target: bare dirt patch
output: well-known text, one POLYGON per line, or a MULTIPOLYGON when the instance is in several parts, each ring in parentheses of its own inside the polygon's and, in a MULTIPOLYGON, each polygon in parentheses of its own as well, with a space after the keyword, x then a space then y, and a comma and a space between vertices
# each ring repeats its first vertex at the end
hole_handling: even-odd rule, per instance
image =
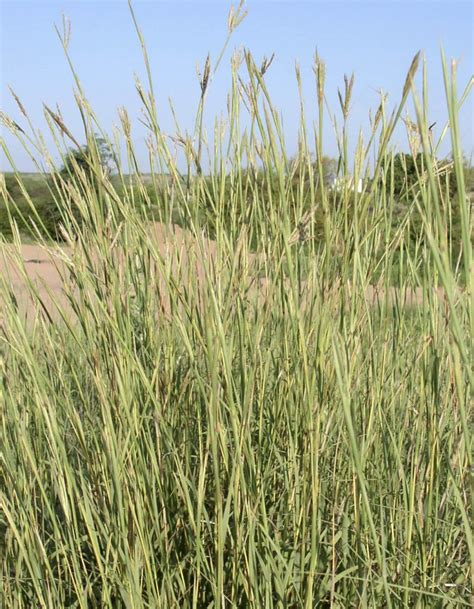
MULTIPOLYGON (((40 245, 21 245, 19 252, 14 244, 2 244, 0 248, 0 280, 4 286, 0 288, 0 305, 5 294, 10 294, 13 298, 20 316, 25 316, 30 323, 41 309, 53 320, 59 319, 58 306, 68 315, 72 313, 69 299, 65 295, 64 289, 68 276, 68 265, 73 254, 72 247, 65 245, 46 248, 40 245)), ((203 259, 216 259, 217 243, 204 239, 198 244, 191 234, 174 225, 166 226, 155 222, 150 228, 151 242, 166 266, 168 260, 172 261, 168 269, 176 281, 183 282, 192 274, 202 283, 206 276, 203 259)), ((425 297, 422 288, 400 290, 394 287, 387 290, 370 285, 365 292, 366 301, 371 305, 390 305, 413 306, 420 305, 425 297)), ((250 293, 256 294, 257 301, 261 302, 268 291, 269 279, 262 278, 252 282, 250 293)), ((158 277, 157 284, 162 291, 165 284, 162 265, 156 271, 158 277)), ((351 294, 351 285, 334 287, 335 291, 344 291, 346 298, 351 294)), ((434 295, 444 301, 444 291, 440 288, 432 291, 434 295)), ((124 253, 117 252, 117 265, 124 253)), ((252 254, 246 258, 251 261, 257 259, 252 254)), ((215 276, 218 276, 219 269, 214 269, 215 276)), ((0 307, 0 325, 3 318, 0 307)))

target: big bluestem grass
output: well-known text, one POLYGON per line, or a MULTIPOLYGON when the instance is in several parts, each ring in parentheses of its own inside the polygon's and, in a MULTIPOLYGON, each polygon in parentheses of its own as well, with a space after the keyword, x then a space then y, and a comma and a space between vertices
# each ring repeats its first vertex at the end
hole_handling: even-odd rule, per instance
MULTIPOLYGON (((200 81, 201 95, 193 138, 178 130, 172 140, 161 131, 146 48, 134 15, 150 82, 136 85, 147 115, 151 186, 143 181, 131 137, 132 126, 125 109, 119 110, 123 133, 112 140, 100 129, 75 72, 78 103, 90 152, 87 171, 78 166, 67 176, 59 174, 38 133, 3 119, 40 168, 47 166, 53 174, 43 175, 60 216, 65 247, 48 244, 63 279, 64 297, 54 306, 24 277, 37 311, 34 321, 25 322, 4 278, 2 288, 4 304, 0 359, 1 453, 0 496, 1 605, 8 608, 108 607, 151 608, 471 607, 474 545, 472 536, 471 345, 473 331, 471 213, 464 188, 458 114, 471 89, 458 98, 455 65, 450 72, 443 57, 449 124, 458 191, 452 199, 439 172, 427 122, 426 77, 421 100, 412 85, 420 56, 412 62, 399 105, 389 117, 383 96, 368 144, 360 140, 354 160, 348 157, 347 128, 354 77, 346 78, 341 102, 340 175, 366 176, 371 148, 378 148, 373 173, 358 193, 347 184, 335 191, 324 185, 323 124, 327 111, 337 130, 338 116, 325 107, 325 63, 315 57, 317 122, 309 129, 302 99, 299 154, 289 162, 281 120, 264 81, 271 59, 258 66, 249 53, 233 59, 226 132, 217 122, 212 152, 203 127, 205 100, 215 66, 208 60, 200 81), (410 95, 415 103, 417 132, 426 163, 394 230, 392 135, 410 95), (115 177, 103 172, 94 136, 98 131, 105 138, 116 160, 115 177), (463 240, 454 255, 446 230, 455 213, 460 219, 463 240), (154 213, 165 227, 158 238, 149 221, 150 191, 159 204, 154 213), (173 146, 184 148, 188 171, 179 171, 173 146), (411 226, 415 215, 420 221, 414 245, 411 226), (416 300, 405 301, 417 286, 416 300)), ((58 112, 44 110, 61 155, 81 137, 71 133, 58 112)), ((20 265, 20 234, 14 225, 12 250, 20 265)), ((242 6, 229 17, 229 35, 243 17, 242 6)), ((68 25, 60 37, 68 59, 68 25)), ((30 231, 41 241, 39 216, 30 231)), ((15 201, 3 194, 13 219, 15 201)), ((15 161, 3 141, 3 149, 15 171, 15 161)))

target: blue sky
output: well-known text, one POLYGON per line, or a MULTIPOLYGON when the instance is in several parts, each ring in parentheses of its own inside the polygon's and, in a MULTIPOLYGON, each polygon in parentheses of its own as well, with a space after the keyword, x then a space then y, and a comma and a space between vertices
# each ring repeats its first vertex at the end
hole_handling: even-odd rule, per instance
MULTIPOLYGON (((414 54, 421 48, 426 55, 430 88, 430 121, 437 121, 435 135, 439 134, 446 116, 440 53, 441 44, 448 58, 459 60, 458 77, 460 91, 473 75, 473 7, 472 2, 405 0, 366 2, 345 0, 292 2, 248 0, 249 14, 234 34, 229 49, 210 89, 205 124, 212 130, 214 116, 225 112, 230 70, 229 63, 232 51, 240 47, 249 48, 258 60, 275 52, 275 59, 267 77, 274 104, 282 111, 289 153, 296 150, 299 106, 294 72, 295 60, 300 63, 309 118, 315 117, 315 91, 312 65, 315 48, 327 64, 327 94, 330 105, 336 111, 337 87, 343 88, 343 74, 356 73, 349 137, 354 144, 360 127, 367 133, 369 108, 377 109, 380 88, 389 93, 390 108, 399 100, 407 70, 414 54)), ((139 121, 141 104, 135 91, 134 74, 145 77, 141 54, 126 0, 101 0, 51 1, 1 0, 0 5, 1 64, 0 69, 0 108, 23 127, 25 122, 8 92, 9 84, 22 100, 36 126, 44 131, 47 144, 53 148, 42 113, 42 101, 53 108, 59 104, 66 123, 81 142, 81 122, 73 97, 74 83, 54 28, 64 12, 70 19, 72 26, 70 53, 89 100, 104 128, 108 131, 118 124, 117 107, 126 106, 130 114, 143 171, 147 170, 145 145, 141 143, 146 131, 139 121)), ((199 94, 195 63, 202 65, 208 52, 215 61, 225 38, 229 3, 223 0, 207 1, 134 1, 135 11, 146 40, 152 65, 160 119, 163 131, 173 133, 173 124, 167 98, 172 98, 182 128, 192 129, 199 94)), ((474 138, 473 115, 473 94, 461 114, 464 151, 472 155, 474 138)), ((33 170, 32 164, 16 141, 3 130, 2 134, 18 168, 23 171, 33 170)), ((336 155, 336 146, 328 127, 325 153, 336 155)), ((395 141, 406 150, 406 138, 400 129, 395 141)), ((1 169, 8 170, 9 164, 0 152, 1 169)), ((442 153, 449 154, 449 145, 444 145, 442 153)))

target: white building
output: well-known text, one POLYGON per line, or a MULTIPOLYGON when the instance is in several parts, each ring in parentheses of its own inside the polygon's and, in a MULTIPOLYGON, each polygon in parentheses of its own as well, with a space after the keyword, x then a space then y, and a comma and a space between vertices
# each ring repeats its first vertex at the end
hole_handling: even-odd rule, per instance
POLYGON ((354 178, 351 176, 345 177, 347 178, 341 177, 331 176, 331 179, 328 184, 330 188, 339 191, 343 189, 346 184, 348 189, 354 192, 361 193, 363 189, 363 182, 362 178, 359 178, 356 187, 354 183, 354 178))

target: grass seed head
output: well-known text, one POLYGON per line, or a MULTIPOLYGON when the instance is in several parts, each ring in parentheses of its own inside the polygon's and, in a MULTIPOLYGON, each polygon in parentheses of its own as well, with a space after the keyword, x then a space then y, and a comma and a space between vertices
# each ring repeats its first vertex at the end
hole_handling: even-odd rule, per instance
POLYGON ((261 64, 260 71, 261 76, 263 76, 268 70, 275 56, 274 52, 269 59, 268 59, 265 55, 261 64))
POLYGON ((0 124, 2 124, 11 131, 14 132, 18 132, 25 133, 23 129, 12 119, 6 115, 3 111, 0 111, 0 124))
POLYGON ((418 52, 414 57, 409 68, 405 82, 402 95, 404 99, 405 98, 413 84, 413 80, 418 68, 421 55, 421 51, 418 52))
POLYGON ((196 67, 201 90, 201 96, 203 97, 208 87, 211 67, 210 64, 210 55, 208 54, 205 62, 204 69, 202 75, 198 65, 197 68, 196 67))
POLYGON ((248 13, 244 6, 245 4, 245 0, 241 0, 238 5, 237 10, 234 9, 234 5, 231 5, 229 12, 228 19, 228 31, 230 35, 240 24, 244 20, 248 13))
POLYGON ((47 114, 52 118, 54 122, 59 128, 61 132, 65 135, 80 149, 81 145, 77 141, 68 128, 67 128, 59 114, 54 112, 45 104, 43 104, 44 109, 47 114))
POLYGON ((324 89, 325 85, 326 69, 325 64, 322 60, 316 52, 314 63, 313 70, 316 76, 317 84, 317 88, 318 102, 321 107, 324 99, 324 89))
POLYGON ((25 109, 21 101, 14 91, 10 86, 9 89, 21 113, 26 117, 27 117, 27 114, 25 109))
POLYGON ((131 125, 128 113, 125 107, 121 106, 123 107, 119 107, 118 112, 121 123, 125 137, 130 140, 131 130, 131 125))

